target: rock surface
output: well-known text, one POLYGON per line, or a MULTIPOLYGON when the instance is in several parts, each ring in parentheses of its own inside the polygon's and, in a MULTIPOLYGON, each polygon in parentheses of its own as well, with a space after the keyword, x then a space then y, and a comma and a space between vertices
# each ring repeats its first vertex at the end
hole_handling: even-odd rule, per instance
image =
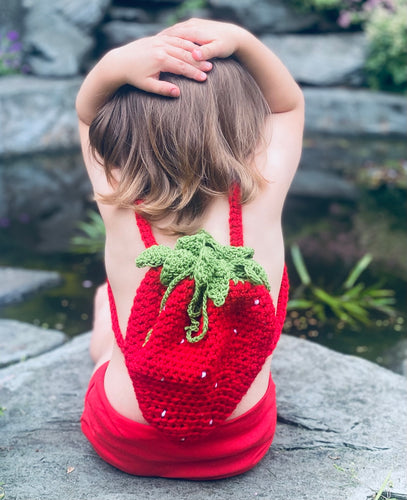
POLYGON ((13 320, 8 320, 2 319, 0 322, 0 368, 31 358, 52 350, 64 343, 67 338, 64 333, 54 330, 47 330, 25 323, 13 320))
POLYGON ((298 170, 290 188, 290 196, 299 196, 337 200, 356 200, 359 194, 359 192, 354 183, 340 177, 337 173, 324 171, 310 168, 311 169, 302 169, 298 170))
POLYGON ((107 46, 114 47, 119 46, 137 39, 153 35, 162 30, 163 26, 157 23, 137 22, 124 22, 120 20, 114 20, 102 25, 101 32, 104 42, 107 46))
POLYGON ((94 46, 95 41, 91 35, 92 30, 101 20, 110 4, 110 0, 95 0, 85 3, 81 0, 71 0, 67 2, 63 0, 56 0, 52 2, 45 0, 37 0, 33 2, 27 2, 27 11, 25 17, 25 34, 24 38, 25 44, 26 59, 34 75, 49 76, 73 76, 79 73, 94 46))
POLYGON ((75 108, 75 100, 82 78, 64 79, 42 79, 31 76, 9 76, 0 79, 0 156, 21 155, 45 151, 49 152, 72 149, 72 147, 79 148, 79 141, 75 108))
POLYGON ((394 372, 398 373, 407 377, 407 338, 401 340, 394 346, 383 353, 383 363, 387 365, 387 366, 391 364, 391 368, 394 372))
POLYGON ((30 231, 36 235, 33 239, 33 250, 48 251, 66 251, 70 246, 70 239, 75 231, 78 221, 84 219, 92 197, 92 189, 83 162, 81 152, 77 152, 55 155, 46 155, 42 154, 18 157, 6 162, 4 167, 0 169, 0 201, 0 216, 14 224, 18 224, 20 220, 25 220, 26 225, 30 225, 30 231))
POLYGON ((331 134, 352 135, 374 134, 383 136, 392 134, 404 137, 407 129, 407 102, 404 96, 372 91, 340 88, 310 88, 304 88, 306 108, 305 124, 307 132, 323 132, 331 134))
POLYGON ((367 51, 367 42, 365 36, 360 33, 349 33, 345 34, 333 33, 327 34, 286 35, 282 36, 268 35, 260 39, 282 59, 298 83, 319 86, 348 85, 360 86, 363 82, 363 70, 365 63, 367 51))
POLYGON ((318 17, 313 14, 305 14, 287 5, 288 3, 281 0, 208 0, 209 6, 215 19, 223 19, 237 22, 255 33, 266 32, 284 33, 289 32, 302 31, 311 28, 316 25, 318 21, 318 17))
POLYGON ((0 449, 3 487, 8 500, 54 500, 59 497, 68 500, 99 500, 106 498, 117 500, 144 499, 149 500, 203 500, 247 500, 261 498, 272 500, 300 499, 329 500, 340 497, 349 500, 364 500, 378 490, 390 470, 394 491, 407 493, 407 482, 404 464, 405 444, 399 435, 399 429, 405 427, 407 418, 405 378, 361 359, 342 355, 307 341, 283 335, 275 355, 273 371, 278 390, 279 420, 275 440, 266 457, 250 472, 234 478, 212 482, 193 482, 129 476, 111 467, 98 458, 80 432, 79 423, 83 398, 92 367, 87 352, 89 334, 84 334, 50 353, 0 370, 0 405, 6 408, 0 418, 2 441, 0 449))
POLYGON ((0 305, 18 301, 28 294, 37 291, 42 288, 55 286, 61 282, 61 278, 57 272, 36 270, 30 270, 5 267, 0 267, 0 305))
MULTIPOLYGON (((33 77, 12 76, 0 79, 0 125, 2 132, 0 136, 0 156, 70 150, 79 146, 79 139, 77 131, 77 120, 74 105, 76 96, 82 78, 45 80, 33 77)), ((407 104, 404 97, 380 92, 339 88, 304 88, 306 103, 306 131, 348 135, 355 134, 379 134, 384 135, 395 134, 404 137, 407 126, 407 104)))

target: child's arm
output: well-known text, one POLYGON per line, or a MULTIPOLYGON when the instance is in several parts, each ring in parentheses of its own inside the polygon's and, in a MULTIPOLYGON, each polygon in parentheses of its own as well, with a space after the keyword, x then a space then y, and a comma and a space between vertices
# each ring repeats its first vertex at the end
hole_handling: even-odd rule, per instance
POLYGON ((200 47, 192 42, 181 38, 159 34, 153 37, 144 38, 108 52, 96 65, 90 72, 84 81, 77 96, 76 103, 77 114, 81 122, 88 125, 92 122, 98 110, 121 85, 129 84, 149 92, 174 97, 179 96, 179 90, 176 85, 159 80, 160 72, 166 72, 180 74, 198 81, 206 80, 206 71, 211 70, 211 64, 205 61, 198 61, 192 57, 192 51, 200 47))
POLYGON ((287 112, 303 105, 302 92, 284 65, 273 52, 252 34, 239 26, 227 23, 197 19, 192 19, 186 22, 177 24, 163 31, 162 33, 179 37, 192 41, 201 46, 193 50, 192 54, 195 59, 201 61, 208 60, 216 57, 223 58, 234 54, 252 75, 261 89, 273 113, 287 112))

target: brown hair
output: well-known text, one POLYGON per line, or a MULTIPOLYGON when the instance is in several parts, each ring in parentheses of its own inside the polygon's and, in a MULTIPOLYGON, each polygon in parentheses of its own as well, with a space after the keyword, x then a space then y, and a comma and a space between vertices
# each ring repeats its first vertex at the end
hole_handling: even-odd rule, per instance
POLYGON ((215 60, 205 82, 201 83, 179 76, 163 74, 162 79, 175 83, 180 89, 180 97, 175 99, 148 93, 127 85, 120 88, 100 110, 91 125, 89 133, 91 150, 95 158, 100 158, 109 182, 113 181, 112 170, 120 168, 120 179, 112 195, 99 197, 100 201, 133 208, 152 222, 166 218, 166 230, 180 234, 190 233, 196 230, 207 205, 213 196, 228 193, 233 183, 238 182, 241 187, 242 204, 253 198, 264 179, 253 167, 252 161, 262 133, 266 116, 270 114, 270 110, 257 84, 247 71, 233 58, 215 60), (143 201, 135 206, 136 200, 143 201))

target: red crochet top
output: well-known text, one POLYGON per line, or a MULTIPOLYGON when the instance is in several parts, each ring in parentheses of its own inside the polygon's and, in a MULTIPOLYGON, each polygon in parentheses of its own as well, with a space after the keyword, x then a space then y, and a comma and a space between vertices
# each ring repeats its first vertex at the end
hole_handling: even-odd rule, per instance
POLYGON ((246 393, 279 339, 285 317, 289 284, 285 267, 276 310, 268 290, 267 278, 263 268, 252 259, 253 250, 243 246, 243 239, 240 191, 236 186, 230 197, 230 246, 220 245, 203 230, 196 235, 178 238, 175 250, 157 244, 148 221, 136 214, 137 223, 146 249, 136 260, 138 267, 150 266, 136 293, 124 339, 120 330, 112 289, 108 285, 113 330, 118 344, 124 355, 126 364, 142 413, 147 421, 171 438, 180 441, 202 438, 223 422, 233 411, 246 393))

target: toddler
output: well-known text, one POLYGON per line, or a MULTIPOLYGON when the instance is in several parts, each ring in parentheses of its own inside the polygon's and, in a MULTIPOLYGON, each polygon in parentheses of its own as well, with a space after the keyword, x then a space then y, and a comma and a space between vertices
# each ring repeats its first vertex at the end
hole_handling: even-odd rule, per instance
POLYGON ((254 36, 240 26, 208 20, 193 19, 173 26, 152 37, 141 39, 107 53, 86 77, 76 101, 84 160, 106 230, 105 263, 108 283, 97 291, 91 351, 96 366, 88 388, 81 422, 83 431, 98 454, 115 467, 135 475, 196 479, 219 479, 248 471, 265 455, 273 439, 276 422, 275 386, 271 377, 271 355, 279 338, 284 320, 288 290, 281 222, 282 208, 301 155, 304 107, 302 92, 280 60, 254 36))

